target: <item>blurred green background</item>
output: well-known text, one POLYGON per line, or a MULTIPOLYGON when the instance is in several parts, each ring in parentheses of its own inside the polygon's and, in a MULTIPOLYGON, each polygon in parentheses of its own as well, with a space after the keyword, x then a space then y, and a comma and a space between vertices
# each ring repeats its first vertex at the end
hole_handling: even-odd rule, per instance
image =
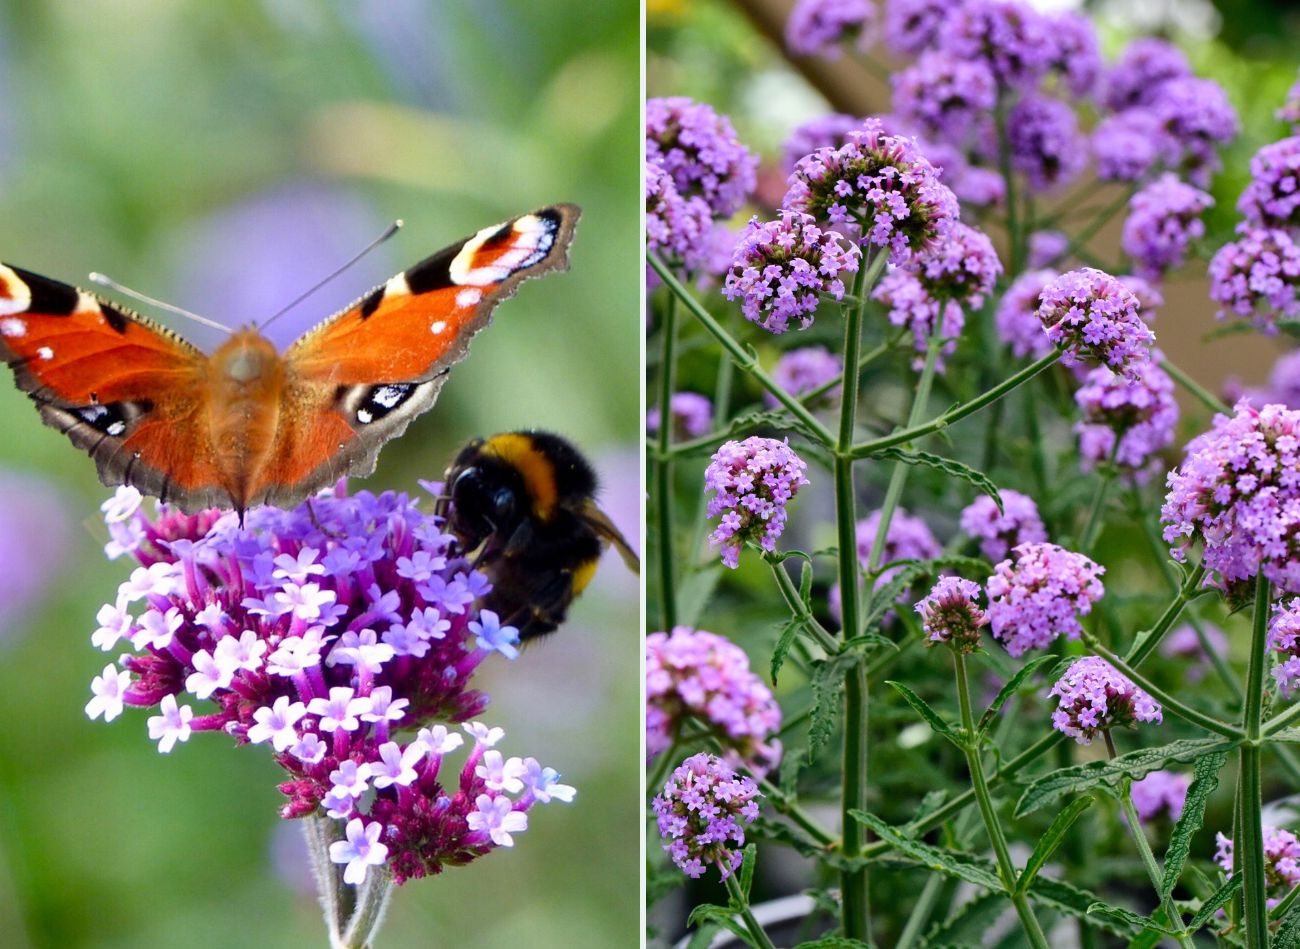
MULTIPOLYGON (((604 475, 603 505, 637 543, 639 414, 638 11, 636 2, 269 0, 2 0, 0 17, 0 258, 72 283, 94 270, 230 325, 264 319, 362 247, 396 216, 407 222, 401 234, 275 325, 282 343, 397 271, 481 227, 558 200, 584 206, 568 273, 525 285, 452 375, 438 406, 383 452, 378 471, 363 487, 416 490, 416 478, 436 478, 465 437, 518 427, 545 426, 574 437, 604 475)), ((26 398, 6 383, 0 391, 0 657, 0 945, 22 947, 323 946, 326 933, 302 880, 296 829, 277 818, 279 770, 265 753, 204 733, 163 758, 147 738, 143 711, 130 711, 109 726, 85 718, 90 681, 107 659, 88 643, 98 605, 111 600, 129 565, 104 561, 96 508, 106 495, 89 461, 40 421, 26 398)), ((636 580, 612 560, 572 612, 569 625, 513 662, 488 662, 484 687, 495 697, 486 719, 505 728, 510 752, 535 755, 580 789, 575 804, 540 807, 514 848, 398 890, 376 949, 439 946, 621 947, 638 941, 639 640, 636 580)), ((178 326, 189 339, 212 345, 202 327, 178 326)))

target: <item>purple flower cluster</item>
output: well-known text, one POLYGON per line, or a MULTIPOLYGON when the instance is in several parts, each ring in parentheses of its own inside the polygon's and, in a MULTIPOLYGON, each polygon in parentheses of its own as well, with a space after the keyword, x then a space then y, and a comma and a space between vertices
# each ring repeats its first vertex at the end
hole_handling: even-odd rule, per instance
POLYGON ((1277 664, 1272 668, 1272 673, 1282 694, 1288 697, 1293 694, 1300 683, 1300 598, 1294 597, 1274 604, 1267 640, 1268 648, 1277 653, 1277 664))
POLYGON ((131 554, 141 564, 120 587, 116 602, 102 607, 92 642, 107 652, 124 640, 134 649, 94 680, 87 715, 113 720, 126 705, 160 709, 147 726, 164 754, 197 731, 223 732, 242 744, 266 744, 289 777, 279 788, 290 799, 281 812, 288 819, 322 812, 347 825, 334 859, 347 865, 348 882, 361 882, 368 866, 386 862, 396 882, 435 873, 513 843, 510 833, 524 830, 532 803, 573 797, 552 769, 494 750, 503 732, 476 722, 464 728, 475 741, 464 767, 448 773, 441 763, 464 739, 432 719, 461 722, 480 714, 489 697, 468 687, 472 672, 492 653, 517 656, 518 632, 475 604, 491 586, 461 553, 439 518, 421 513, 405 494, 319 495, 290 512, 263 506, 239 515, 210 511, 188 517, 164 506, 153 521, 141 514, 139 492, 123 487, 105 507, 113 554, 131 554), (187 697, 214 704, 213 711, 197 716, 187 697))
MULTIPOLYGON (((1290 891, 1300 884, 1300 843, 1295 834, 1287 830, 1266 825, 1263 828, 1267 902, 1269 908, 1276 906, 1290 891)), ((1227 875, 1233 873, 1233 840, 1220 833, 1216 833, 1216 846, 1215 859, 1227 875)))
POLYGON ((758 159, 738 139, 729 119, 716 113, 710 106, 682 97, 650 98, 646 103, 646 165, 659 165, 672 176, 678 192, 685 198, 702 197, 716 217, 729 217, 739 209, 755 187, 758 159))
POLYGON ((863 127, 865 119, 842 113, 832 113, 806 121, 791 131, 783 145, 783 157, 782 168, 788 176, 802 158, 821 148, 838 149, 848 141, 848 133, 863 127))
POLYGON ((763 777, 781 761, 781 742, 775 737, 782 724, 782 711, 763 681, 751 671, 747 654, 723 636, 686 627, 675 627, 671 634, 656 631, 646 637, 646 746, 648 759, 653 759, 669 748, 685 722, 692 717, 704 724, 726 749, 726 761, 763 777))
POLYGON ((1171 822, 1177 822, 1181 817, 1192 778, 1188 774, 1166 770, 1150 772, 1143 778, 1132 783, 1130 791, 1131 800, 1141 822, 1153 822, 1164 810, 1171 822))
POLYGON ((1087 746, 1100 732, 1116 727, 1131 726, 1139 722, 1162 722, 1162 709, 1155 700, 1102 658, 1095 656, 1086 656, 1075 661, 1049 691, 1049 695, 1059 697, 1058 707, 1052 714, 1053 728, 1087 746))
POLYGON ((894 53, 902 55, 915 55, 932 46, 936 43, 950 16, 954 5, 950 0, 885 0, 884 17, 884 33, 885 43, 894 53))
MULTIPOLYGON (((841 376, 843 369, 843 357, 820 346, 812 346, 789 350, 781 355, 772 371, 772 377, 786 391, 797 397, 802 396, 841 376)), ((836 387, 829 390, 821 400, 828 403, 838 399, 840 390, 836 387)), ((764 401, 775 409, 779 404, 770 393, 764 392, 764 401)))
MULTIPOLYGON (((920 518, 910 514, 899 506, 894 512, 889 524, 882 553, 877 562, 881 566, 905 560, 929 560, 941 556, 942 548, 924 521, 920 518)), ((876 510, 857 523, 855 528, 857 549, 860 564, 866 569, 871 563, 875 540, 882 512, 876 510)), ((889 568, 881 571, 875 582, 875 588, 885 584, 893 577, 898 568, 889 568)), ((905 595, 899 595, 900 603, 905 595)))
POLYGON ((979 539, 981 553, 991 561, 1003 560, 1011 549, 1021 544, 1037 544, 1047 540, 1047 534, 1035 502, 1030 497, 1012 489, 1003 489, 999 492, 1004 510, 999 510, 992 498, 986 495, 980 495, 960 513, 960 527, 968 536, 979 539))
POLYGON ((1139 274, 1149 279, 1159 280, 1169 271, 1182 266, 1189 243, 1204 236, 1205 227, 1199 216, 1215 203, 1210 195, 1181 181, 1171 173, 1166 173, 1133 195, 1129 205, 1130 212, 1123 229, 1122 248, 1134 260, 1139 274))
POLYGON ((1038 316, 1051 342, 1063 352, 1062 362, 1068 366, 1081 365, 1086 357, 1097 361, 1123 376, 1136 379, 1142 365, 1150 359, 1150 348, 1154 338, 1150 330, 1138 316, 1138 300, 1115 277, 1093 268, 1082 268, 1061 275, 1048 283, 1041 292, 1038 316))
POLYGON ((992 74, 981 60, 964 60, 933 50, 923 54, 914 65, 893 75, 893 106, 896 113, 906 121, 912 123, 927 136, 949 141, 959 141, 995 107, 997 99, 997 87, 992 74))
POLYGON ((698 263, 704 240, 711 227, 711 211, 704 199, 698 196, 684 198, 679 194, 670 174, 660 166, 652 163, 646 166, 646 233, 647 249, 668 259, 679 262, 687 269, 691 269, 698 263))
POLYGON ((958 221, 953 224, 945 239, 924 252, 912 258, 903 268, 915 274, 928 295, 937 300, 952 300, 971 310, 982 307, 986 295, 991 292, 1003 268, 991 241, 984 233, 958 221))
POLYGON ((1040 269, 1055 265, 1064 259, 1070 247, 1070 237, 1063 232, 1054 230, 1034 231, 1029 237, 1027 257, 1028 266, 1033 269, 1040 269))
POLYGON ((1010 347, 1016 358, 1030 357, 1037 359, 1052 351, 1053 345, 1038 315, 1043 290, 1060 275, 1054 270, 1040 269, 1026 271, 1017 277, 1006 290, 998 304, 995 314, 995 327, 1000 339, 1010 347))
POLYGON ((1106 569, 1085 556, 1049 543, 1025 543, 1013 548, 1011 558, 998 563, 986 584, 993 637, 1003 643, 1011 656, 1018 657, 1033 648, 1045 648, 1061 634, 1075 640, 1083 633, 1077 617, 1090 613, 1092 606, 1105 592, 1100 578, 1106 569))
POLYGON ((1097 35, 1090 19, 1082 13, 1071 10, 1063 10, 1047 18, 1047 27, 1052 39, 1054 54, 1050 67, 1062 75, 1070 94, 1077 98, 1082 98, 1091 94, 1098 83, 1103 67, 1097 35))
POLYGON ((937 37, 939 48, 958 59, 985 63, 999 84, 1006 89, 1028 89, 1036 85, 1052 65, 1057 53, 1048 21, 1030 6, 1017 0, 967 0, 942 24, 937 37))
POLYGON ((683 872, 694 879, 702 876, 708 863, 717 865, 724 880, 740 867, 745 839, 744 826, 757 819, 759 811, 757 800, 761 795, 753 779, 739 775, 719 758, 702 752, 686 759, 672 774, 652 803, 664 849, 683 872))
POLYGON ((879 13, 872 0, 797 0, 786 23, 785 35, 787 48, 794 54, 808 56, 818 55, 831 59, 838 57, 842 43, 851 43, 859 50, 865 52, 875 43, 879 29, 879 13))
POLYGON ((1232 416, 1216 415, 1212 429, 1189 442, 1185 462, 1168 476, 1168 492, 1162 509, 1163 535, 1175 558, 1182 561, 1197 538, 1204 544, 1203 562, 1221 587, 1249 581, 1262 572, 1281 592, 1300 593, 1300 413, 1272 403, 1258 410, 1244 401, 1238 403, 1232 416))
POLYGON ((1221 305, 1217 317, 1224 319, 1231 315, 1249 319, 1260 330, 1271 335, 1276 332, 1277 318, 1291 319, 1300 314, 1300 250, 1285 231, 1274 229, 1245 228, 1237 240, 1227 243, 1216 252, 1209 265, 1211 284, 1210 297, 1221 305))
POLYGON ((809 326, 824 293, 840 300, 846 292, 841 274, 857 272, 861 255, 856 245, 847 242, 834 230, 818 228, 812 216, 798 211, 781 210, 779 220, 760 223, 756 217, 749 222, 735 248, 732 265, 726 277, 723 293, 730 300, 741 297, 743 316, 775 334, 784 333, 794 323, 801 329, 809 326))
POLYGON ((849 133, 847 142, 839 148, 822 148, 798 161, 782 206, 839 224, 856 224, 860 229, 859 243, 889 249, 891 262, 901 263, 946 235, 959 212, 955 195, 939 181, 939 173, 909 138, 887 135, 878 119, 867 119, 860 129, 849 133))
POLYGON ((1122 378, 1103 366, 1091 370, 1074 396, 1083 416, 1075 426, 1084 471, 1091 470, 1097 465, 1112 459, 1121 468, 1142 474, 1157 453, 1172 443, 1179 414, 1173 379, 1153 361, 1141 366, 1135 379, 1122 378))
POLYGON ((1239 198, 1238 209, 1250 224, 1263 228, 1289 228, 1300 225, 1300 137, 1288 137, 1262 147, 1250 162, 1251 180, 1239 198))
POLYGON ((1176 47, 1164 40, 1156 38, 1140 38, 1128 45, 1116 63, 1105 73, 1101 98, 1104 105, 1118 114, 1135 107, 1150 105, 1162 84, 1167 81, 1192 76, 1191 67, 1185 55, 1176 47))
MULTIPOLYGON (((713 411, 711 400, 700 394, 687 391, 680 391, 672 394, 670 401, 670 411, 674 436, 681 438, 693 438, 702 436, 711 430, 713 411)), ((652 406, 646 415, 646 431, 654 433, 660 430, 660 411, 658 406, 652 406)))
POLYGON ((737 567, 742 543, 755 542, 764 550, 773 551, 787 519, 786 506, 801 486, 809 483, 803 475, 807 465, 789 448, 788 441, 753 436, 741 441, 729 441, 723 444, 713 456, 705 472, 705 489, 717 492, 708 502, 707 514, 710 518, 721 515, 721 520, 709 537, 710 543, 721 546, 722 563, 733 569, 737 567))
POLYGON ((1073 181, 1083 169, 1087 160, 1087 144, 1079 130, 1074 110, 1064 102, 1047 96, 1031 93, 1022 97, 1011 110, 1007 120, 1013 167, 1024 175, 1031 190, 1042 192, 1052 191, 1073 181))
MULTIPOLYGON (((906 327, 911 330, 917 355, 912 365, 918 370, 924 365, 924 357, 937 328, 942 344, 939 352, 946 355, 955 351, 957 339, 965 326, 965 310, 952 300, 938 299, 928 293, 919 277, 911 269, 897 268, 887 273, 878 283, 871 298, 886 307, 888 320, 893 326, 906 327)), ((943 369, 943 362, 941 357, 936 363, 937 368, 943 369)))
POLYGON ((938 580, 928 595, 914 606, 921 619, 928 646, 945 643, 958 652, 968 654, 980 647, 980 628, 988 624, 989 616, 977 605, 981 589, 977 583, 959 577, 945 576, 938 580))
POLYGON ((1164 133, 1168 135, 1178 151, 1178 159, 1172 163, 1194 184, 1200 187, 1208 186, 1210 176, 1220 167, 1216 148, 1234 139, 1239 129, 1237 117, 1222 87, 1212 80, 1190 77, 1167 80, 1160 85, 1151 107, 1164 133))
POLYGON ((1162 134, 1157 116, 1146 108, 1135 108, 1103 118, 1093 130, 1091 138, 1092 153, 1096 161, 1096 175, 1102 181, 1135 182, 1145 176, 1162 158, 1162 134))

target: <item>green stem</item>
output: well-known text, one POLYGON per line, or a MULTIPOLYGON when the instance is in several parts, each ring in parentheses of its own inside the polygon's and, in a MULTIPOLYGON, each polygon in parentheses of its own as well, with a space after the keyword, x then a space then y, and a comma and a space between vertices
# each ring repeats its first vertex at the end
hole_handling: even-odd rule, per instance
POLYGON ((1264 847, 1261 816, 1262 800, 1261 752, 1262 748, 1262 717, 1265 677, 1268 661, 1266 641, 1271 597, 1271 583, 1262 573, 1257 574, 1250 657, 1244 694, 1242 729, 1245 739, 1239 750, 1238 788, 1240 796, 1241 826, 1240 837, 1234 841, 1234 852, 1240 856, 1243 879, 1243 918, 1245 942, 1248 949, 1264 949, 1269 943, 1264 847))
POLYGON ((975 797, 996 857, 999 875, 1006 894, 1013 904, 1030 944, 1039 949, 1047 949, 1048 943, 1026 895, 1017 888, 1017 873, 1010 857, 1008 846, 993 805, 979 752, 964 654, 957 650, 953 650, 960 711, 965 741, 963 747, 975 797))
POLYGON ((743 922, 746 929, 754 940, 753 945, 761 949, 775 949, 774 945, 750 910, 747 898, 743 894, 733 872, 726 879, 726 887, 733 905, 738 907, 738 914, 743 922))
POLYGON ((1008 235, 1009 259, 1008 278, 1013 279, 1022 272, 1024 257, 1023 251, 1024 239, 1018 216, 1017 193, 1016 184, 1012 166, 1012 152, 1008 135, 1007 110, 1004 96, 999 96, 999 101, 995 110, 995 117, 999 155, 999 166, 1004 181, 1006 208, 1006 223, 1008 235))
POLYGON ((1129 203, 1135 188, 1131 185, 1114 201, 1100 210, 1086 225, 1077 232, 1064 251, 1048 264, 1048 268, 1055 268, 1059 266, 1072 255, 1077 255, 1094 235, 1117 213, 1129 203))
POLYGON ((1290 890, 1286 896, 1275 906, 1269 912, 1270 920, 1278 920, 1284 917, 1288 911, 1300 895, 1300 884, 1290 890))
POLYGON ((731 356, 737 367, 754 379, 805 426, 816 440, 828 448, 836 444, 834 437, 800 400, 794 397, 761 368, 753 351, 736 340, 694 297, 672 273, 668 266, 653 254, 648 254, 647 260, 669 290, 731 356))
POLYGON ((911 949, 921 937, 923 930, 930 918, 941 890, 946 881, 944 877, 936 873, 928 876, 921 892, 912 907, 905 925, 895 945, 895 949, 911 949))
POLYGON ((676 311, 675 298, 670 296, 666 302, 661 330, 661 360, 658 399, 660 418, 655 466, 656 524, 658 531, 658 558, 659 628, 670 632, 676 625, 673 519, 673 459, 669 451, 672 439, 672 423, 671 402, 675 379, 674 356, 676 311))
POLYGON ((791 801, 779 787, 766 778, 760 778, 758 782, 761 790, 771 805, 781 814, 787 817, 823 847, 829 847, 836 842, 836 838, 819 824, 797 804, 791 801))
POLYGON ((939 431, 994 402, 1051 366, 1060 358, 1060 352, 1054 350, 969 402, 958 406, 923 424, 911 426, 885 436, 854 446, 851 453, 853 458, 866 458, 884 449, 909 442, 926 435, 939 431))
POLYGON ((768 562, 781 594, 792 614, 811 635, 829 656, 840 652, 840 642, 822 626, 804 603, 799 591, 780 560, 773 555, 764 553, 764 559, 768 562))
POLYGON ((1188 603, 1203 591, 1202 586, 1206 571, 1204 564, 1199 564, 1190 571, 1178 593, 1150 630, 1139 634, 1124 659, 1132 666, 1137 668, 1158 645, 1188 603))
POLYGON ((1296 703, 1285 711, 1268 720, 1262 727, 1262 735, 1266 738, 1271 738, 1300 718, 1300 703, 1296 703))
POLYGON ((1232 409, 1202 386, 1186 373, 1167 359, 1163 359, 1159 364, 1162 369, 1180 385, 1212 411, 1226 415, 1232 415, 1232 409))
POLYGON ((669 771, 679 763, 680 747, 680 736, 674 735, 671 745, 655 759, 653 770, 648 773, 646 786, 647 794, 658 794, 665 784, 669 771))
POLYGON ((1121 433, 1115 433, 1115 439, 1095 490, 1085 527, 1080 538, 1080 552, 1090 555, 1101 529, 1103 519, 1101 515, 1108 491, 1117 473, 1117 465, 1116 461, 1121 441, 1121 433))

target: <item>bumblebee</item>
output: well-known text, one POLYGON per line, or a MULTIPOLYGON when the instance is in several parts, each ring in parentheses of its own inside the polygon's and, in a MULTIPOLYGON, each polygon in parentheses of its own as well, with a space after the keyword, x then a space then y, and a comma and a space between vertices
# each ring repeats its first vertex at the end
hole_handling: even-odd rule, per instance
POLYGON ((593 469, 572 443, 556 434, 523 430, 470 441, 445 471, 444 496, 437 511, 447 518, 447 527, 490 579, 493 587, 480 605, 499 614, 502 622, 518 628, 522 641, 552 632, 564 621, 568 607, 593 578, 601 552, 612 543, 632 571, 639 574, 639 560, 624 537, 594 501, 598 483, 593 469))

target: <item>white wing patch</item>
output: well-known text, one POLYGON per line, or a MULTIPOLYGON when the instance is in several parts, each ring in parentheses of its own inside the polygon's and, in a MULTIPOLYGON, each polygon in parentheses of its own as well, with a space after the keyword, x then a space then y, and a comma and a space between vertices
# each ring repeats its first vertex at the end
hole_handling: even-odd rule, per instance
POLYGON ((474 287, 487 285, 503 281, 512 274, 542 260, 552 247, 558 228, 558 223, 530 213, 517 219, 513 222, 509 245, 489 262, 474 267, 475 259, 484 244, 501 230, 501 225, 482 229, 464 245, 449 266, 450 279, 457 285, 474 287))
MULTIPOLYGON (((10 268, 0 264, 0 316, 24 312, 29 308, 31 301, 30 287, 10 268)), ((6 333, 4 335, 23 335, 6 333)))
POLYGON ((11 316, 0 319, 0 335, 7 337, 15 338, 25 336, 27 332, 27 325, 25 321, 17 317, 11 316))

